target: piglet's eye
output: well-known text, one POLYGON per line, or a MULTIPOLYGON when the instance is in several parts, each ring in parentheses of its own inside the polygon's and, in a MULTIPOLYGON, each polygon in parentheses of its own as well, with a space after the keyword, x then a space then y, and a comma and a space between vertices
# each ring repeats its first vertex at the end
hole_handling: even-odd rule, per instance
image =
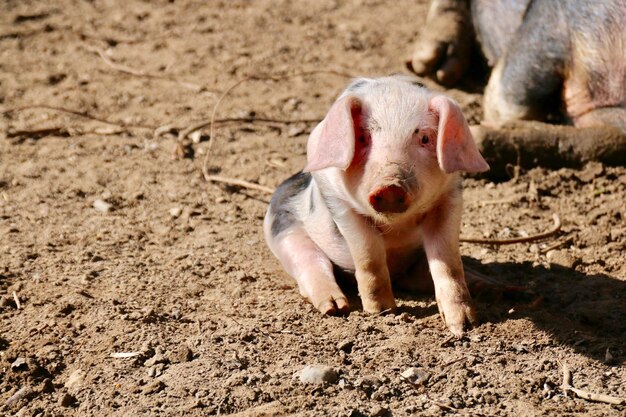
POLYGON ((421 143, 423 144, 427 144, 429 143, 429 139, 428 136, 425 135, 421 137, 421 143))

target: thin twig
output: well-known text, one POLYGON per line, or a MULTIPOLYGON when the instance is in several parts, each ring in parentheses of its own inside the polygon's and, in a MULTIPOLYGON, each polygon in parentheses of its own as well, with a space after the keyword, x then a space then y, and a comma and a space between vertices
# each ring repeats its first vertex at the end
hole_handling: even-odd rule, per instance
POLYGON ((264 117, 255 117, 234 117, 212 120, 204 120, 193 125, 189 126, 184 129, 178 129, 172 125, 165 125, 158 128, 159 132, 155 132, 155 137, 167 132, 178 131, 177 141, 181 141, 187 138, 191 134, 196 131, 204 128, 212 124, 247 123, 256 123, 279 124, 286 125, 304 123, 318 123, 322 118, 283 119, 264 117))
POLYGON ((228 185, 241 187, 255 190, 271 194, 275 191, 273 188, 268 187, 257 184, 243 180, 231 178, 224 177, 215 175, 211 175, 207 173, 205 176, 206 181, 211 182, 219 183, 223 183, 228 185))
POLYGON ((492 205, 504 204, 511 203, 515 201, 520 198, 518 195, 514 195, 505 198, 492 200, 482 201, 479 203, 481 206, 492 205))
MULTIPOLYGON (((23 106, 8 108, 1 111, 3 115, 35 109, 45 109, 65 113, 119 127, 123 129, 145 129, 154 130, 155 139, 157 139, 166 132, 179 131, 183 130, 172 125, 155 126, 151 125, 126 123, 91 114, 87 112, 69 108, 44 104, 32 104, 23 106)), ((290 119, 283 119, 264 117, 229 117, 231 118, 215 119, 214 124, 243 123, 293 124, 304 123, 316 123, 322 119, 316 118, 290 119)), ((61 127, 43 128, 28 130, 15 130, 9 131, 9 137, 18 136, 31 134, 36 135, 40 133, 56 134, 62 136, 71 135, 74 128, 61 127)), ((102 133, 97 130, 90 132, 82 132, 85 133, 102 133)), ((199 129, 206 126, 206 121, 199 129)))
POLYGON ((28 105, 10 108, 1 111, 3 115, 7 115, 11 113, 34 109, 46 109, 66 113, 96 121, 125 128, 134 128, 155 130, 154 126, 139 124, 131 124, 109 119, 102 117, 93 115, 87 112, 62 107, 43 104, 32 104, 28 105))
MULTIPOLYGON (((129 45, 136 44, 147 41, 153 41, 161 39, 171 38, 173 36, 180 36, 181 34, 176 30, 171 30, 158 35, 139 37, 132 39, 127 39, 115 38, 110 36, 94 35, 69 27, 64 29, 69 31, 82 39, 91 39, 107 43, 110 46, 115 46, 119 44, 125 44, 129 45)), ((195 24, 189 31, 191 34, 197 28, 198 24, 195 24)))
POLYGON ((382 316, 387 314, 391 312, 392 310, 393 312, 393 308, 389 308, 381 311, 376 315, 381 316, 382 316))
POLYGON ((561 387, 562 391, 571 392, 580 398, 591 401, 605 403, 615 405, 626 405, 626 399, 617 397, 610 396, 605 394, 598 394, 575 388, 572 385, 572 373, 568 366, 564 363, 559 362, 562 367, 563 378, 561 387))
POLYGON ((124 359, 131 358, 138 356, 142 353, 140 352, 112 352, 109 356, 112 358, 120 359, 124 359))
POLYGON ((540 254, 545 254, 550 251, 558 248, 572 242, 573 240, 573 236, 570 236, 565 239, 548 246, 545 248, 539 251, 540 254))
POLYGON ((462 357, 460 358, 456 358, 458 359, 451 360, 440 366, 443 368, 445 368, 460 361, 468 359, 466 357, 462 357))
MULTIPOLYGON (((215 123, 214 123, 219 106, 228 93, 234 90, 238 86, 249 80, 254 80, 257 78, 253 76, 254 77, 248 77, 241 80, 232 85, 220 96, 213 109, 211 117, 209 121, 210 125, 210 141, 206 151, 202 166, 202 173, 206 181, 209 181, 210 174, 208 172, 208 163, 212 147, 216 140, 215 133, 215 123)), ((201 124, 197 124, 180 132, 178 136, 179 143, 190 133, 205 126, 198 127, 201 124), (195 130, 190 128, 197 127, 195 130)))
MULTIPOLYGON (((155 79, 164 80, 177 83, 184 87, 192 90, 196 92, 202 91, 205 87, 192 83, 179 80, 170 76, 148 73, 144 71, 135 69, 124 65, 118 64, 110 60, 101 49, 93 46, 89 46, 85 48, 91 52, 96 53, 103 61, 107 65, 117 71, 123 73, 134 76, 155 79)), ((216 91, 212 91, 213 93, 217 93, 216 91)))
POLYGON ((519 305, 512 308, 508 311, 508 314, 514 314, 525 311, 534 310, 544 301, 544 297, 542 296, 537 296, 535 299, 530 302, 526 304, 519 305))
POLYGON ((72 136, 72 130, 66 127, 60 126, 58 127, 43 128, 33 129, 23 129, 19 130, 9 129, 7 131, 7 138, 22 138, 24 137, 39 138, 52 135, 56 136, 67 137, 72 136))
POLYGON ((22 308, 20 300, 15 290, 14 292, 13 290, 12 294, 14 301, 18 310, 22 308))
POLYGON ((97 128, 89 130, 84 130, 80 128, 61 126, 54 126, 56 127, 33 129, 27 129, 15 130, 11 128, 7 130, 7 138, 16 138, 20 142, 27 138, 38 139, 49 136, 68 137, 90 134, 103 135, 113 135, 128 132, 128 129, 118 126, 111 128, 97 128))
POLYGON ((28 387, 24 386, 18 390, 12 395, 9 398, 6 403, 6 406, 11 406, 30 393, 28 387))
POLYGON ((559 215, 554 212, 553 217, 554 224, 553 228, 545 232, 529 236, 506 239, 496 239, 474 238, 466 238, 462 237, 458 240, 461 242, 468 243, 481 244, 504 245, 510 244, 525 243, 544 239, 553 235, 559 232, 561 227, 561 221, 559 215))

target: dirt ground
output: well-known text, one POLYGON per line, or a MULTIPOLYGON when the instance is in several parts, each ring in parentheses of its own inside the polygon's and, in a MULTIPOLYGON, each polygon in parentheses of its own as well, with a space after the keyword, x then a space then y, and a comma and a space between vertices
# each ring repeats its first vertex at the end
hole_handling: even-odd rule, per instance
MULTIPOLYGON (((402 63, 426 16, 426 0, 387 2, 378 0, 254 1, 40 1, 3 0, 0 5, 0 111, 15 110, 0 117, 0 414, 9 416, 274 415, 339 416, 468 415, 626 415, 626 407, 581 399, 561 389, 563 363, 571 369, 575 388, 626 399, 626 169, 590 164, 580 170, 536 168, 502 184, 478 178, 465 180, 465 210, 462 233, 466 237, 515 237, 552 229, 554 213, 563 220, 560 233, 544 241, 507 246, 461 244, 466 265, 509 284, 529 286, 525 293, 495 297, 486 293, 476 298, 482 324, 459 340, 450 338, 431 295, 398 294, 399 312, 375 317, 361 312, 354 294, 355 309, 346 317, 322 317, 305 301, 264 244, 261 226, 269 195, 204 182, 200 169, 210 143, 209 171, 274 187, 304 165, 306 137, 313 123, 243 122, 220 123, 211 141, 206 127, 177 159, 176 131, 209 118, 220 95, 234 83, 252 75, 334 70, 284 79, 251 81, 236 87, 220 104, 216 118, 320 119, 348 80, 344 74, 374 76, 405 71, 402 63), (318 386, 300 382, 297 372, 314 363, 334 367, 339 377, 318 386), (64 107, 117 123, 109 124, 46 107, 16 108, 35 105, 64 107), (419 378, 412 384, 400 375, 413 366, 419 378), (163 135, 155 137, 154 128, 167 125, 163 135)), ((480 122, 482 95, 451 89, 472 123, 480 122)))

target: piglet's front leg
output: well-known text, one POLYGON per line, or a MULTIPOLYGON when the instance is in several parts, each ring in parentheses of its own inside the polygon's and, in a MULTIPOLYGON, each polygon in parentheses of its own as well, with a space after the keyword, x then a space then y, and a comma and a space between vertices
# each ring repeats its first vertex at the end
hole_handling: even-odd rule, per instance
POLYGON ((461 210, 461 201, 459 200, 447 199, 430 212, 423 224, 423 243, 434 285, 436 299, 441 316, 452 333, 459 338, 462 334, 466 320, 472 325, 477 325, 477 316, 466 284, 459 246, 459 238, 461 210))
POLYGON ((371 313, 377 313, 388 310, 394 310, 396 306, 391 284, 390 276, 386 261, 386 254, 383 240, 373 225, 369 223, 366 219, 349 208, 334 210, 334 218, 341 233, 345 238, 355 265, 355 276, 364 311, 371 313))

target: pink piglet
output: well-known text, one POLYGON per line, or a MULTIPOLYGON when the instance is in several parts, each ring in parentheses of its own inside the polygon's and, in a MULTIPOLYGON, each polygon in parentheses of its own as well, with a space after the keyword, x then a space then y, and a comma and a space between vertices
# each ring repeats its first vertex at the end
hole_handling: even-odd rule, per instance
POLYGON ((433 286, 440 313, 449 329, 457 336, 462 334, 466 322, 476 323, 476 314, 465 280, 459 245, 462 199, 460 172, 484 172, 490 168, 478 151, 459 106, 448 97, 431 92, 407 76, 391 76, 374 79, 358 79, 352 82, 332 106, 326 116, 311 133, 307 147, 307 163, 303 170, 281 184, 273 196, 264 221, 264 231, 267 243, 284 268, 297 282, 301 294, 324 314, 346 313, 350 305, 334 274, 335 267, 354 274, 364 311, 374 313, 395 309, 396 305, 392 290, 392 281, 414 288, 433 286))

